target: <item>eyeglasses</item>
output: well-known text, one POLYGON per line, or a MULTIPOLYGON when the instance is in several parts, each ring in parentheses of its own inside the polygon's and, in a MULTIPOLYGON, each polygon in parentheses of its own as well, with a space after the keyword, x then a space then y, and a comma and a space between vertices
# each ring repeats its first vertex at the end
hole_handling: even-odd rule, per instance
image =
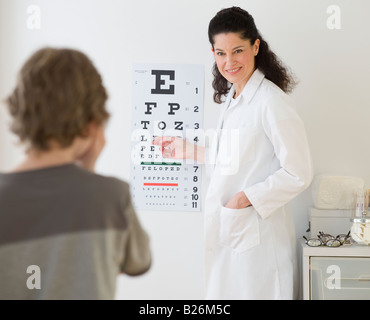
POLYGON ((326 234, 322 232, 319 232, 318 238, 313 238, 307 239, 304 235, 303 237, 306 241, 306 245, 313 247, 323 246, 334 247, 338 247, 344 244, 350 244, 350 232, 349 230, 348 234, 340 234, 335 237, 329 234, 326 234))

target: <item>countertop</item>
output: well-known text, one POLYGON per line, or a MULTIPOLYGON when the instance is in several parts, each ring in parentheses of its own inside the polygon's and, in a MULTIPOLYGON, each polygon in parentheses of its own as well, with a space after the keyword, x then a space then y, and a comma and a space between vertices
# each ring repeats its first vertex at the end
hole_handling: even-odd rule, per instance
POLYGON ((299 240, 301 247, 303 256, 357 256, 370 257, 370 245, 350 244, 341 245, 340 247, 329 247, 325 246, 315 247, 311 247, 306 244, 306 242, 303 238, 299 240))

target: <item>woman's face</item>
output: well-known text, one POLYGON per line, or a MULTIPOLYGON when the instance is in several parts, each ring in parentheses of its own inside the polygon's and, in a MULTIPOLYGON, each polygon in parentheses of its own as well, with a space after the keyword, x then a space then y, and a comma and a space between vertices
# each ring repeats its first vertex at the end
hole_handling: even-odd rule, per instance
POLYGON ((219 71, 230 83, 234 84, 235 88, 240 92, 244 87, 255 69, 255 56, 257 55, 260 42, 258 38, 252 46, 249 40, 242 39, 239 33, 229 32, 231 33, 221 33, 214 36, 214 44, 212 50, 214 53, 216 63, 219 71))

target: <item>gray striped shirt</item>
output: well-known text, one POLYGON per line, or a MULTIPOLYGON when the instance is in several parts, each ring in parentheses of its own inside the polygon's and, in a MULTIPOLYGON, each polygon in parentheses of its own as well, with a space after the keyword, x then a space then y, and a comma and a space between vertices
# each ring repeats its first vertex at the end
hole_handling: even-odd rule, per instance
POLYGON ((114 299, 117 274, 122 273, 137 275, 145 272, 150 268, 151 258, 148 236, 141 226, 131 202, 128 184, 118 179, 94 174, 73 164, 59 166, 29 171, 0 174, 0 299, 114 299))

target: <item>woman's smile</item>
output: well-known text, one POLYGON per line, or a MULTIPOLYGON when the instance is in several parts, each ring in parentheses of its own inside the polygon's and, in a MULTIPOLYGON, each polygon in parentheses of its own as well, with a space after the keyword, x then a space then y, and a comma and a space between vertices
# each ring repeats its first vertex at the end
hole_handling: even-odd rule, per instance
POLYGON ((237 74, 241 69, 243 67, 239 67, 237 68, 225 70, 228 74, 233 75, 237 74))

